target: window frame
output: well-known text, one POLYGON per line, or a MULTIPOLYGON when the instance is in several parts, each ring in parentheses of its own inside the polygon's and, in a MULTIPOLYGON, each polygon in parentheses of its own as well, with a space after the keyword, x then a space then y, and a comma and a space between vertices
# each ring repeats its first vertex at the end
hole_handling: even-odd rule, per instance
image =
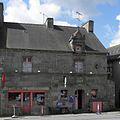
POLYGON ((22 72, 27 73, 31 73, 32 71, 32 67, 33 69, 32 65, 33 67, 32 62, 32 56, 23 56, 22 59, 22 72))
POLYGON ((80 60, 75 60, 74 63, 74 69, 75 73, 83 73, 84 69, 84 61, 80 60), (81 65, 81 63, 82 63, 82 64, 81 65))
POLYGON ((82 45, 75 45, 75 52, 77 53, 81 53, 82 51, 82 45), (79 48, 79 49, 78 50, 78 48, 79 48))

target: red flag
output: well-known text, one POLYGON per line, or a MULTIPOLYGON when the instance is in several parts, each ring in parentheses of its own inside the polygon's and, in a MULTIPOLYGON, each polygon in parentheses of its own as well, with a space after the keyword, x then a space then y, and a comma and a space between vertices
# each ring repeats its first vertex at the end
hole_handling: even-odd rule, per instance
POLYGON ((5 74, 6 73, 2 72, 1 81, 3 83, 7 82, 6 81, 5 74))

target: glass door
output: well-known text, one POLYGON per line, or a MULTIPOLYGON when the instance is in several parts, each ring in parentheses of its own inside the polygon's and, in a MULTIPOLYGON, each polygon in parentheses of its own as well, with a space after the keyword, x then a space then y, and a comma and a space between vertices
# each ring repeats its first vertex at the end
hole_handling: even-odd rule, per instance
POLYGON ((24 92, 23 95, 23 112, 26 113, 30 113, 31 109, 30 104, 30 92, 24 92))

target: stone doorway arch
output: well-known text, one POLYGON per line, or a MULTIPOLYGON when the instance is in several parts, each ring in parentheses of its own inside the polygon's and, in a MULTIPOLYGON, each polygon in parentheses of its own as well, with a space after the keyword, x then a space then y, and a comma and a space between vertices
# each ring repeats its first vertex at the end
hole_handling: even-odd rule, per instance
POLYGON ((84 105, 84 100, 85 102, 84 98, 85 100, 85 94, 84 90, 80 89, 76 89, 78 90, 75 90, 75 109, 83 109, 84 105))

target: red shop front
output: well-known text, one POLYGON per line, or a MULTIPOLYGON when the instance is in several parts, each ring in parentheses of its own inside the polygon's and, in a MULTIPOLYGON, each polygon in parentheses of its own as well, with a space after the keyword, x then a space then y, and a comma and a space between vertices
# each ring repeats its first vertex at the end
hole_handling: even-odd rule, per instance
POLYGON ((40 115, 44 114, 45 98, 45 93, 49 91, 47 90, 8 90, 8 104, 10 107, 15 106, 15 107, 20 109, 23 114, 31 114, 40 115))

